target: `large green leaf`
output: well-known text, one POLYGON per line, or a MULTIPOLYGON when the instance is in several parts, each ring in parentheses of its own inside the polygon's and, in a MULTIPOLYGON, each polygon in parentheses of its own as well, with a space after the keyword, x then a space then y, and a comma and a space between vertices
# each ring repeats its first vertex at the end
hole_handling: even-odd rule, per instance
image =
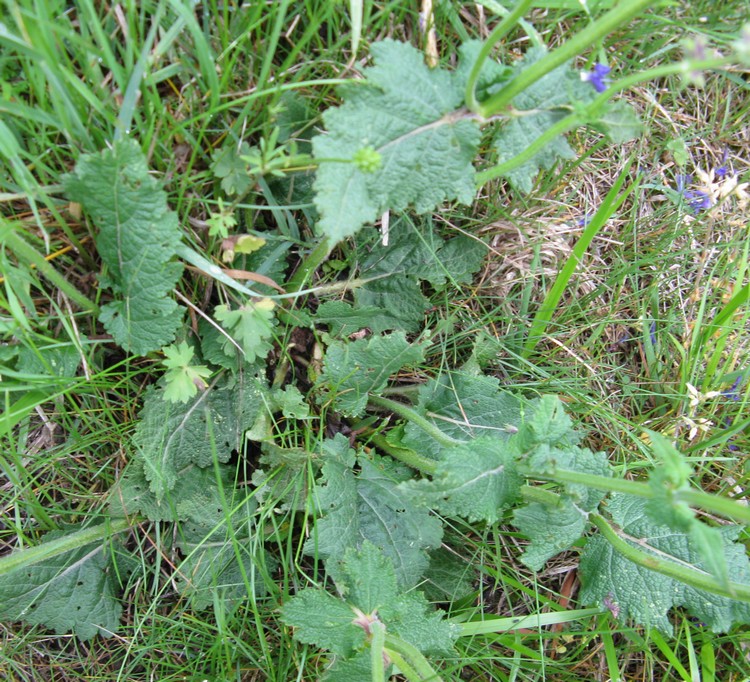
POLYGON ((374 333, 394 329, 415 333, 422 327, 425 311, 432 305, 422 291, 422 282, 428 282, 435 290, 442 290, 449 284, 458 285, 470 282, 472 276, 481 266, 487 251, 486 246, 480 241, 461 235, 444 241, 427 221, 419 228, 404 220, 398 220, 391 227, 392 232, 390 243, 386 246, 372 236, 358 241, 358 254, 362 259, 359 275, 366 282, 355 290, 355 301, 358 308, 378 309, 377 313, 372 314, 367 325, 374 333))
MULTIPOLYGON (((501 389, 499 381, 492 377, 461 372, 442 374, 438 379, 427 382, 420 390, 417 411, 447 435, 455 439, 468 441, 474 438, 488 436, 505 442, 517 430, 525 410, 527 418, 532 410, 530 405, 511 393, 501 389)), ((406 425, 403 444, 423 455, 439 459, 445 446, 438 442, 417 425, 411 422, 406 425)))
POLYGON ((536 571, 540 571, 548 559, 567 549, 582 536, 588 524, 587 515, 568 498, 564 497, 556 504, 531 503, 514 511, 513 521, 520 531, 532 541, 525 549, 521 559, 528 567, 536 571))
POLYGON ((171 342, 182 320, 183 311, 169 296, 182 274, 182 266, 174 257, 181 235, 177 215, 168 208, 165 193, 150 174, 145 157, 134 139, 117 141, 111 149, 81 157, 72 173, 64 177, 65 191, 70 199, 81 204, 99 230, 96 240, 97 249, 108 270, 102 282, 116 295, 116 300, 103 306, 100 319, 119 345, 132 353, 145 354, 171 342))
POLYGON ((412 496, 445 515, 463 517, 472 521, 483 520, 491 523, 498 520, 502 511, 516 500, 523 480, 516 470, 515 460, 520 454, 517 440, 501 441, 491 436, 481 436, 464 445, 443 449, 436 471, 431 480, 411 480, 401 486, 406 496, 412 496))
POLYGON ((415 503, 398 485, 411 477, 408 469, 385 458, 372 462, 360 457, 358 461, 359 471, 354 473, 355 457, 343 435, 324 446, 323 478, 326 483, 317 490, 317 501, 323 515, 316 523, 315 532, 305 545, 306 552, 325 557, 328 572, 336 578, 338 565, 348 547, 359 548, 366 540, 380 547, 392 563, 399 583, 403 588, 412 587, 418 583, 428 564, 427 550, 439 547, 443 535, 440 520, 430 514, 428 509, 415 503))
POLYGON ((324 370, 318 383, 327 388, 331 395, 333 409, 347 416, 358 416, 364 412, 370 393, 378 393, 385 387, 389 378, 402 368, 416 365, 424 359, 424 349, 422 345, 409 343, 402 331, 388 335, 374 337, 353 342, 336 341, 329 346, 324 357, 324 370))
MULTIPOLYGON (((406 592, 400 588, 391 562, 380 549, 366 541, 359 550, 349 548, 344 555, 337 583, 339 593, 344 598, 336 598, 320 589, 310 588, 303 590, 284 605, 282 615, 284 622, 295 628, 295 638, 302 642, 319 646, 351 660, 358 657, 357 651, 365 644, 365 633, 371 623, 378 621, 384 625, 388 633, 395 635, 426 653, 449 653, 460 630, 458 626, 444 620, 442 612, 432 610, 422 595, 414 590, 406 592)), ((334 669, 330 673, 338 675, 333 679, 344 679, 334 669)))
MULTIPOLYGON (((670 634, 673 628, 667 614, 672 607, 684 606, 690 613, 716 632, 725 632, 738 623, 750 623, 750 604, 720 596, 693 587, 634 563, 618 553, 604 537, 594 536, 588 542, 581 557, 580 572, 582 583, 581 600, 585 603, 611 604, 622 619, 632 618, 638 623, 670 634)), ((607 510, 621 530, 625 540, 638 548, 657 557, 710 572, 700 554, 693 545, 689 534, 652 521, 646 511, 647 502, 643 499, 617 494, 608 501, 607 510)), ((744 544, 734 542, 741 530, 736 527, 723 527, 721 531, 725 562, 733 582, 750 586, 750 564, 744 544)))
POLYGON ((319 165, 315 186, 315 202, 321 216, 317 229, 335 242, 352 235, 364 225, 375 221, 388 209, 402 210, 411 205, 420 213, 428 212, 448 199, 470 204, 475 194, 473 161, 480 141, 480 131, 477 122, 460 110, 464 94, 461 80, 447 70, 427 68, 420 51, 408 44, 385 40, 370 47, 376 65, 363 69, 364 81, 341 87, 344 104, 326 111, 322 116, 328 132, 313 139, 313 151, 319 165), (363 154, 380 161, 374 164, 356 163, 363 154))
POLYGON ((260 389, 255 379, 240 375, 234 384, 208 389, 186 403, 171 403, 165 400, 159 391, 151 390, 147 394, 133 442, 143 463, 143 469, 157 500, 161 501, 175 486, 180 472, 191 464, 206 468, 216 460, 220 462, 228 461, 232 453, 243 445, 245 432, 252 427, 263 406, 260 389))
MULTIPOLYGON (((119 588, 114 561, 114 550, 110 543, 98 541, 38 562, 29 567, 22 566, 0 576, 0 618, 4 621, 24 621, 32 625, 40 624, 52 629, 58 634, 72 632, 85 641, 99 634, 107 637, 112 636, 118 629, 122 607, 116 595, 119 588)), ((62 537, 66 532, 54 531, 47 534, 45 542, 62 537)))

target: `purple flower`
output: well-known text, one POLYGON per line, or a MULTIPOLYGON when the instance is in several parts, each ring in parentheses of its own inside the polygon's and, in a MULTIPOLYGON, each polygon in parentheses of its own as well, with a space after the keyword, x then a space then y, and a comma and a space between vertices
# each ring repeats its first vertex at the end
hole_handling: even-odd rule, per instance
POLYGON ((729 398, 733 401, 739 401, 740 399, 739 389, 742 383, 743 379, 743 375, 739 375, 735 380, 730 388, 725 390, 721 392, 722 395, 729 398))
POLYGON ((576 227, 586 227, 591 222, 593 215, 587 211, 584 216, 576 221, 576 227))
POLYGON ((598 93, 603 93, 607 88, 607 84, 612 80, 606 76, 611 72, 610 67, 596 62, 591 72, 581 74, 581 79, 586 82, 590 82, 598 93))
POLYGON ((728 156, 728 150, 725 149, 722 160, 722 165, 715 169, 714 170, 714 175, 717 177, 722 178, 726 176, 730 172, 727 164, 728 156))
POLYGON ((656 321, 652 321, 652 322, 649 328, 649 333, 650 339, 652 346, 655 346, 657 341, 656 332, 656 321))
POLYGON ((706 193, 700 190, 686 190, 682 193, 688 202, 688 206, 692 209, 695 214, 699 213, 702 210, 706 210, 712 207, 712 202, 710 196, 706 193))
POLYGON ((686 188, 692 181, 692 175, 686 174, 680 174, 676 176, 677 191, 683 196, 691 210, 696 214, 703 210, 709 209, 713 204, 711 198, 706 192, 699 190, 693 190, 686 188))
MULTIPOLYGON (((727 446, 730 451, 738 451, 739 447, 733 443, 731 438, 727 440, 727 446)), ((728 429, 732 426, 733 422, 731 417, 726 417, 724 421, 724 428, 728 429)))

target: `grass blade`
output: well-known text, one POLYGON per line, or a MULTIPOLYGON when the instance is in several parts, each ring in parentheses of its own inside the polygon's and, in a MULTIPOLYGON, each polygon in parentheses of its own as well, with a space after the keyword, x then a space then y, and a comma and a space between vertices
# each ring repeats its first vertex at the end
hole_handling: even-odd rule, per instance
POLYGON ((521 354, 524 359, 528 358, 538 343, 544 335, 548 325, 576 268, 596 235, 635 188, 637 184, 632 184, 625 192, 619 195, 621 189, 627 178, 632 161, 627 164, 606 196, 599 209, 585 228, 568 259, 559 273, 533 320, 521 354))

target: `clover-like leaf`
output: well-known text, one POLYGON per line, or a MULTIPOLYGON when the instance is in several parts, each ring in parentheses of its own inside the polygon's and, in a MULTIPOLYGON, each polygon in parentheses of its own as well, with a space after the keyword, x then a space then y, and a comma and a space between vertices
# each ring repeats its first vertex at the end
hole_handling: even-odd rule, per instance
MULTIPOLYGON (((234 311, 227 305, 219 305, 215 310, 215 317, 242 348, 247 362, 252 363, 257 359, 263 359, 271 349, 270 339, 272 338, 275 324, 274 313, 275 304, 272 299, 264 298, 257 301, 249 301, 234 311)), ((223 343, 224 352, 230 357, 234 356, 234 344, 227 338, 223 343)))
POLYGON ((198 390, 205 390, 209 384, 204 380, 212 374, 211 370, 203 365, 191 365, 195 350, 185 342, 179 344, 168 346, 163 349, 166 359, 162 362, 168 369, 164 376, 166 384, 164 399, 171 402, 186 402, 197 394, 198 390))

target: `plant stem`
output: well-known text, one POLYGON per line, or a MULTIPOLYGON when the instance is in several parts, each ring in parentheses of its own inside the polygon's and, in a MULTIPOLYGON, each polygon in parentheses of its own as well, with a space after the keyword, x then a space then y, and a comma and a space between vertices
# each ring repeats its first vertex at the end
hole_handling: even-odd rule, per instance
POLYGON ((505 632, 522 628, 539 628, 544 626, 576 621, 588 617, 602 614, 605 610, 597 607, 590 608, 541 614, 533 614, 515 617, 491 618, 461 623, 461 637, 505 632))
POLYGON ((515 96, 522 92, 545 75, 570 59, 582 53, 607 35, 621 27, 640 12, 653 4, 656 0, 625 0, 562 45, 522 71, 516 78, 480 106, 478 112, 482 117, 487 118, 502 112, 510 103, 515 96))
POLYGON ((597 528, 618 553, 634 563, 672 578, 686 584, 727 598, 750 602, 750 585, 746 585, 730 582, 728 590, 709 574, 669 560, 663 560, 651 553, 640 550, 624 539, 604 517, 596 513, 591 513, 588 518, 597 528))
MULTIPOLYGON (((649 499, 654 499, 658 493, 646 482, 641 482, 565 470, 556 470, 553 474, 546 476, 533 476, 547 480, 586 485, 596 489, 622 493, 649 499)), ((691 505, 750 525, 750 508, 740 504, 728 498, 693 489, 677 490, 673 493, 675 502, 684 502, 691 505)))
POLYGON ((491 33, 484 43, 470 73, 466 87, 465 102, 468 109, 477 114, 480 110, 480 103, 476 97, 476 87, 484 64, 495 46, 516 24, 523 16, 534 0, 519 0, 511 13, 507 14, 491 33))
POLYGON ((370 395, 368 400, 370 404, 392 411, 421 428, 432 438, 445 447, 453 447, 466 445, 466 441, 455 439, 445 433, 424 417, 411 408, 402 403, 378 396, 370 395))
POLYGON ((560 495, 551 491, 542 488, 526 485, 525 485, 520 488, 520 493, 524 500, 531 502, 536 502, 551 506, 557 505, 561 499, 560 495))
POLYGON ((667 64, 627 76, 617 81, 590 103, 583 112, 577 111, 556 122, 522 152, 502 163, 476 174, 476 184, 479 188, 491 180, 504 175, 527 162, 557 136, 564 134, 590 122, 596 122, 605 104, 616 95, 640 83, 681 73, 714 69, 732 62, 730 56, 705 60, 688 60, 674 64, 667 64))
POLYGON ((488 181, 507 174, 512 170, 524 164, 532 158, 556 137, 582 126, 587 121, 578 113, 574 113, 560 120, 551 126, 530 145, 517 155, 502 163, 476 174, 476 185, 478 189, 488 181))
MULTIPOLYGON (((750 601, 750 585, 732 583, 726 588, 709 574, 699 570, 683 566, 673 561, 660 559, 653 554, 642 550, 625 540, 601 514, 592 511, 587 518, 594 524, 615 550, 634 563, 700 589, 729 598, 750 601)), ((649 498, 653 498, 655 493, 648 484, 620 479, 612 479, 575 472, 561 471, 554 474, 554 479, 568 482, 583 483, 595 488, 605 489, 649 498)), ((727 509, 726 515, 736 511, 737 503, 698 491, 678 491, 674 496, 694 500, 694 504, 713 509, 726 503, 733 505, 732 509, 727 509), (716 504, 718 498, 720 504, 716 504)), ((554 505, 559 499, 558 494, 524 485, 520 490, 524 499, 554 505)))
POLYGON ((686 490, 677 490, 674 494, 675 501, 683 501, 692 506, 698 507, 737 521, 750 525, 750 508, 724 496, 714 495, 700 490, 692 489, 686 490))
POLYGON ((0 558, 0 577, 20 568, 26 568, 40 562, 98 541, 103 541, 112 535, 122 532, 131 527, 132 520, 124 519, 117 519, 77 531, 63 537, 29 548, 12 552, 10 555, 0 558))
POLYGON ((414 670, 419 675, 418 680, 430 680, 430 682, 442 682, 440 677, 420 651, 414 646, 398 637, 385 633, 385 647, 386 651, 389 655, 393 652, 404 657, 406 661, 414 670))
POLYGON ((406 678, 407 682, 422 682, 423 678, 411 664, 399 653, 391 649, 384 648, 386 654, 398 668, 401 674, 406 678))
POLYGON ((376 621, 370 624, 371 632, 370 650, 371 658, 372 682, 385 682, 384 662, 383 658, 385 638, 385 627, 381 621, 376 621))
POLYGON ((378 448, 393 458, 420 472, 433 475, 437 472, 437 463, 433 460, 423 457, 419 455, 411 449, 393 446, 387 442, 386 438, 379 434, 374 434, 368 437, 378 448))

